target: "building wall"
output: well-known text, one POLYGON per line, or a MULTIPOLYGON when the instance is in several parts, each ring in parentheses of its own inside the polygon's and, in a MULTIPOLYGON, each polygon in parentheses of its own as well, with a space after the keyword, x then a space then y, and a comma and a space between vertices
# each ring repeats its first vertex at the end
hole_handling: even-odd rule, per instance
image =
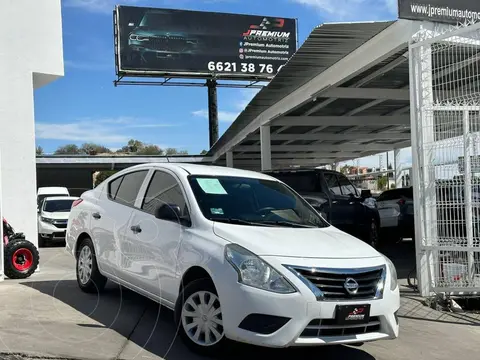
POLYGON ((72 196, 79 196, 84 192, 93 188, 93 170, 89 169, 75 169, 64 167, 57 169, 37 169, 37 187, 56 186, 67 187, 72 196))
POLYGON ((0 25, 0 85, 0 132, 1 188, 2 214, 10 221, 14 228, 25 233, 29 240, 37 244, 36 197, 35 127, 34 118, 34 89, 43 86, 64 75, 62 33, 61 5, 60 0, 0 0, 1 20, 0 25))

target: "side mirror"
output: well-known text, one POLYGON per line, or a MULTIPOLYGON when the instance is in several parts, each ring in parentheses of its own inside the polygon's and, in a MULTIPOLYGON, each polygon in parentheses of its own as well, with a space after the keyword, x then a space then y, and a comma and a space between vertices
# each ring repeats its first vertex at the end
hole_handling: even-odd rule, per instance
POLYGON ((180 206, 173 204, 164 204, 160 206, 155 210, 155 216, 157 219, 174 222, 180 223, 183 225, 189 226, 190 222, 189 220, 182 216, 182 212, 180 206))
POLYGON ((371 190, 367 190, 363 189, 361 192, 361 197, 362 199, 366 199, 372 197, 372 195, 371 190))

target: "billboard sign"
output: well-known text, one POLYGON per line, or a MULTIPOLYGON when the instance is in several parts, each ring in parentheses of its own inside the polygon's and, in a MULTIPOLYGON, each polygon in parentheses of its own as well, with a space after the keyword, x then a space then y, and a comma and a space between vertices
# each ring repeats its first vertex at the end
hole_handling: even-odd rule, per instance
POLYGON ((268 79, 273 77, 297 50, 297 24, 295 19, 180 10, 122 6, 117 6, 114 12, 116 68, 118 76, 150 76, 215 78, 222 79, 268 79))
POLYGON ((436 22, 449 23, 453 24, 462 23, 469 21, 480 21, 480 1, 476 0, 398 0, 399 14, 399 18, 415 20, 424 20, 436 22))

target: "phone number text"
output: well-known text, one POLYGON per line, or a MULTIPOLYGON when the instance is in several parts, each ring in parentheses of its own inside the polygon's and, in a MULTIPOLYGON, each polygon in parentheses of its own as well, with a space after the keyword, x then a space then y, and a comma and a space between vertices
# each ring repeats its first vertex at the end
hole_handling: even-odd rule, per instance
POLYGON ((272 64, 261 64, 247 63, 223 62, 219 62, 210 61, 208 64, 208 71, 225 72, 231 72, 254 73, 263 73, 274 74, 274 68, 272 64))

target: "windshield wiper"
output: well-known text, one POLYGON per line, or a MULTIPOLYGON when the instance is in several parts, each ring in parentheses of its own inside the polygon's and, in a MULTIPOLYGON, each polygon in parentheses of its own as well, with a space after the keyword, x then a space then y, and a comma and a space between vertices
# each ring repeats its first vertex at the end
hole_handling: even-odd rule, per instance
POLYGON ((241 219, 235 218, 210 218, 211 221, 218 222, 222 222, 227 223, 240 225, 259 226, 270 226, 268 223, 260 222, 249 221, 241 219))
POLYGON ((316 227, 316 226, 305 224, 287 221, 272 221, 266 220, 268 221, 262 221, 262 224, 266 224, 273 225, 289 227, 298 228, 312 228, 316 227))

